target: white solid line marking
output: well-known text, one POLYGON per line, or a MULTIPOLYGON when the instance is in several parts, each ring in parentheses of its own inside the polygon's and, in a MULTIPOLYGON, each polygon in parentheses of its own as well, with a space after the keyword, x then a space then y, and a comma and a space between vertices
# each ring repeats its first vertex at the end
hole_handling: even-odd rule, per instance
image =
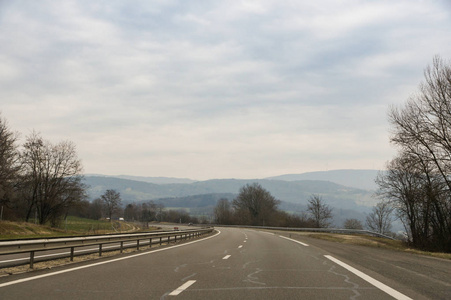
POLYGON ((217 230, 218 231, 215 235, 198 240, 165 248, 161 249, 157 249, 149 252, 145 252, 137 254, 119 258, 100 262, 73 268, 54 272, 27 278, 21 279, 0 284, 0 288, 3 287, 16 284, 33 280, 65 273, 96 266, 110 263, 128 259, 144 255, 147 255, 162 251, 170 250, 171 249, 185 246, 202 241, 215 237, 221 233, 221 231, 217 230))
POLYGON ((239 247, 238 245, 238 248, 242 248, 243 246, 244 245, 240 245, 239 247))
POLYGON ((288 238, 284 236, 279 236, 279 237, 295 242, 304 246, 310 246, 307 244, 302 242, 289 238, 288 238))
POLYGON ((225 260, 229 258, 230 257, 232 256, 230 255, 225 255, 227 256, 223 257, 223 260, 225 260))
POLYGON ((401 293, 384 284, 377 280, 354 268, 347 264, 329 255, 324 255, 325 257, 346 269, 376 287, 398 300, 412 300, 412 299, 401 293))
POLYGON ((176 296, 178 295, 185 290, 190 286, 196 282, 196 280, 189 280, 178 288, 173 291, 168 295, 172 296, 176 296))

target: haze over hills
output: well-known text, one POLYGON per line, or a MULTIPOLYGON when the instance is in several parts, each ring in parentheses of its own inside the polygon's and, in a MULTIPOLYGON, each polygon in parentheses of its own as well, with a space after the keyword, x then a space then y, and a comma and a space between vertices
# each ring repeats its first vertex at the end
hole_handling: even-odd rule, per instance
MULTIPOLYGON (((326 172, 318 172, 272 177, 268 179, 218 179, 202 181, 194 181, 187 179, 181 179, 182 183, 176 178, 119 176, 85 175, 86 184, 90 186, 88 192, 90 199, 95 199, 104 193, 106 189, 114 189, 120 192, 124 203, 138 202, 152 200, 163 204, 169 208, 184 208, 195 214, 211 214, 218 199, 225 198, 232 200, 239 192, 240 188, 247 184, 258 183, 275 197, 282 201, 280 208, 284 210, 299 213, 305 211, 308 199, 313 194, 319 194, 326 203, 335 208, 335 221, 338 225, 345 218, 353 217, 362 220, 364 216, 377 202, 371 191, 338 184, 332 181, 337 179, 350 185, 356 184, 358 178, 362 177, 362 170, 339 170, 326 172), (327 180, 306 180, 305 178, 317 178, 319 176, 327 180), (304 178, 303 180, 295 180, 299 178, 304 178)), ((363 187, 370 187, 370 174, 376 175, 378 171, 370 170, 363 170, 366 175, 366 180, 361 180, 363 187)))
POLYGON ((377 186, 375 180, 377 176, 380 171, 376 170, 336 170, 324 171, 310 172, 298 174, 288 174, 265 178, 268 179, 288 181, 311 180, 319 180, 330 181, 342 185, 359 189, 376 190, 377 186))
POLYGON ((186 184, 157 184, 111 177, 91 176, 85 176, 86 184, 90 186, 88 193, 91 199, 97 198, 107 189, 114 189, 120 192, 124 201, 133 202, 137 202, 162 198, 191 196, 195 195, 228 193, 237 195, 242 186, 256 182, 269 191, 275 197, 283 201, 301 204, 306 204, 309 197, 313 194, 318 194, 323 196, 324 200, 330 204, 338 207, 347 208, 353 208, 359 206, 369 207, 374 205, 374 200, 371 196, 372 192, 343 186, 329 181, 310 180, 294 181, 288 181, 261 179, 249 180, 227 179, 221 179, 202 181, 186 184))
MULTIPOLYGON (((377 186, 375 183, 375 179, 380 171, 368 169, 364 170, 343 169, 341 170, 320 171, 295 174, 287 174, 264 178, 270 180, 290 181, 313 180, 329 181, 341 185, 358 189, 372 190, 376 190, 377 186)), ((171 184, 178 183, 187 184, 197 182, 199 181, 186 178, 160 177, 149 177, 125 175, 113 175, 91 174, 86 174, 87 177, 97 176, 98 177, 104 177, 117 178, 144 182, 158 184, 171 184)))
POLYGON ((91 174, 87 174, 84 176, 96 176, 105 177, 118 178, 132 180, 145 182, 158 184, 162 184, 183 183, 192 183, 197 181, 195 180, 184 178, 162 177, 145 177, 141 176, 121 175, 113 175, 91 174))

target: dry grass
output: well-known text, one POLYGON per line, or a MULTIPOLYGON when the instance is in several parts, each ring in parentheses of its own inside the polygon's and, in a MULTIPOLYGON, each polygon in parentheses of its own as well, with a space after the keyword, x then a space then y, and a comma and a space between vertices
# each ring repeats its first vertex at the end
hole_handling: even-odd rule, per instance
POLYGON ((18 238, 37 237, 41 236, 54 235, 56 236, 64 234, 64 231, 59 229, 51 228, 47 226, 35 225, 37 224, 23 222, 19 222, 1 221, 0 224, 0 239, 11 239, 18 238))
MULTIPOLYGON (((142 230, 133 224, 125 222, 113 222, 113 224, 107 221, 101 221, 70 217, 66 223, 67 224, 62 225, 63 228, 53 228, 49 226, 39 225, 32 223, 22 222, 0 221, 0 240, 20 239, 37 238, 58 237, 80 235, 84 235, 103 234, 123 232, 138 232, 142 230)), ((149 227, 145 231, 155 230, 159 227, 149 227)))
POLYGON ((326 240, 340 243, 373 247, 389 249, 406 252, 429 256, 434 257, 451 260, 451 253, 446 253, 432 252, 422 251, 409 248, 407 244, 401 241, 363 235, 352 235, 338 234, 316 233, 309 233, 304 235, 314 238, 326 240))

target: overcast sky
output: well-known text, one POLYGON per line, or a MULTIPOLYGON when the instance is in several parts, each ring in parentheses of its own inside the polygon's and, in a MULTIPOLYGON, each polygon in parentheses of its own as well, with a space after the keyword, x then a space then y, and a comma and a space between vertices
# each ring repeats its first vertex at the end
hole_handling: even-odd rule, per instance
POLYGON ((252 1, 31 1, 0 1, 0 112, 12 129, 21 133, 22 140, 34 130, 53 143, 65 140, 74 141, 86 173, 117 175, 184 177, 200 180, 215 178, 260 178, 282 174, 339 169, 382 169, 395 152, 389 143, 388 109, 390 105, 400 105, 418 90, 418 85, 423 79, 423 71, 436 54, 451 60, 451 1, 390 0, 252 1))

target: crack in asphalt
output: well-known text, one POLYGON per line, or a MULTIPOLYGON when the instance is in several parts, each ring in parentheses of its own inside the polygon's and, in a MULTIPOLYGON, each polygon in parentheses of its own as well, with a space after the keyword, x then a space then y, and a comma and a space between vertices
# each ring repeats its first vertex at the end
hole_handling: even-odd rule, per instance
POLYGON ((253 276, 263 271, 262 269, 258 268, 256 268, 256 271, 247 275, 247 279, 243 280, 243 282, 249 282, 255 284, 262 285, 266 285, 266 283, 257 281, 260 278, 253 276))
POLYGON ((183 268, 187 266, 187 264, 183 264, 178 266, 174 269, 174 272, 179 272, 180 268, 183 268))
POLYGON ((333 274, 337 276, 340 276, 345 278, 344 281, 352 286, 351 289, 353 291, 354 295, 349 298, 349 299, 353 300, 358 298, 362 295, 358 292, 358 289, 360 289, 360 286, 356 283, 351 281, 348 275, 340 273, 334 271, 334 269, 336 269, 335 265, 332 265, 328 271, 328 272, 333 274))

